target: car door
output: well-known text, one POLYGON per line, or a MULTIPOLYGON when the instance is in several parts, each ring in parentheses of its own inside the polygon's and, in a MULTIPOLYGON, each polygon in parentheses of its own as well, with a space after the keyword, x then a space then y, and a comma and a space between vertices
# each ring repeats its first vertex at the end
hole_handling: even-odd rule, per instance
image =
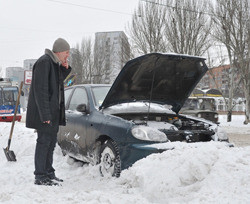
MULTIPOLYGON (((88 122, 88 115, 85 113, 78 112, 76 109, 79 104, 84 104, 88 105, 88 100, 87 93, 84 87, 76 87, 73 93, 70 101, 68 105, 67 115, 68 125, 69 130, 70 128, 71 136, 71 142, 74 147, 74 151, 73 151, 77 158, 78 155, 86 156, 87 152, 86 151, 86 129, 88 122)), ((82 159, 84 158, 80 158, 78 159, 82 159)))
POLYGON ((71 142, 74 140, 75 133, 74 128, 74 122, 72 119, 72 111, 70 110, 68 110, 68 104, 71 98, 72 94, 74 90, 75 89, 71 88, 65 90, 65 94, 66 112, 65 110, 66 116, 66 126, 60 126, 58 134, 58 142, 62 149, 65 151, 69 153, 75 153, 75 148, 74 143, 71 142))

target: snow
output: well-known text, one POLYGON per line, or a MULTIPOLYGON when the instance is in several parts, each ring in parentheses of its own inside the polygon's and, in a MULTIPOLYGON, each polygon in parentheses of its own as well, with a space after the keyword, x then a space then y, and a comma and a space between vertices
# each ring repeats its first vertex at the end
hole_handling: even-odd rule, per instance
MULTIPOLYGON (((123 103, 114 105, 104 109, 103 112, 107 114, 111 114, 128 113, 132 113, 147 112, 149 108, 149 103, 147 102, 143 102, 139 101, 137 102, 123 103)), ((172 106, 170 105, 162 105, 154 103, 151 103, 150 106, 150 112, 161 113, 165 113, 174 114, 176 113, 171 110, 172 106)))
MULTIPOLYGON (((61 186, 38 186, 34 185, 34 177, 33 173, 34 169, 34 155, 36 139, 36 134, 33 130, 25 128, 25 124, 21 122, 16 122, 15 126, 10 150, 14 151, 17 157, 17 162, 8 162, 3 151, 0 154, 0 167, 1 171, 0 178, 1 182, 0 197, 0 203, 16 203, 20 204, 33 203, 89 203, 93 204, 104 203, 196 203, 250 203, 250 146, 229 148, 222 143, 211 142, 209 143, 201 143, 194 145, 181 145, 181 143, 176 143, 176 148, 159 154, 153 154, 137 162, 130 168, 122 172, 120 178, 104 178, 99 175, 99 167, 73 161, 71 158, 62 156, 59 146, 56 147, 54 157, 54 165, 57 176, 65 180, 61 186)), ((233 122, 226 124, 226 116, 220 116, 221 126, 232 134, 249 134, 250 130, 250 125, 243 125, 244 118, 241 116, 233 116, 233 122)), ((11 123, 6 123, 2 122, 0 125, 0 144, 4 149, 7 145, 11 123)))

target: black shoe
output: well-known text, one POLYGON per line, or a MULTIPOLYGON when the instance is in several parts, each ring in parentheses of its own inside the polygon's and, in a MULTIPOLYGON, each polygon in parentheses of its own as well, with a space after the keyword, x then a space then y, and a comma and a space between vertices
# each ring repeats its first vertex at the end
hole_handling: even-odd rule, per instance
POLYGON ((59 178, 54 175, 50 175, 49 177, 48 175, 49 179, 54 180, 59 182, 63 182, 63 180, 59 178))
POLYGON ((35 179, 35 180, 34 184, 38 185, 53 186, 58 186, 59 184, 55 182, 48 178, 44 178, 46 179, 35 179))

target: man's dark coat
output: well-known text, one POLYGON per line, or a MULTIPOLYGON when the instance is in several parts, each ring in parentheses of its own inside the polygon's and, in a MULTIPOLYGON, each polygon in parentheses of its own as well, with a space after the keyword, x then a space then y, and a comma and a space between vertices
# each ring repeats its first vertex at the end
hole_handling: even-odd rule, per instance
POLYGON ((63 80, 67 77, 71 70, 71 66, 67 69, 60 64, 57 58, 52 51, 45 49, 45 55, 41 56, 33 66, 32 79, 29 96, 27 109, 26 122, 26 127, 32 128, 46 132, 54 131, 57 132, 60 125, 65 125, 65 114, 64 91, 64 85, 63 80), (50 124, 42 123, 45 121, 50 121, 52 122, 50 124))

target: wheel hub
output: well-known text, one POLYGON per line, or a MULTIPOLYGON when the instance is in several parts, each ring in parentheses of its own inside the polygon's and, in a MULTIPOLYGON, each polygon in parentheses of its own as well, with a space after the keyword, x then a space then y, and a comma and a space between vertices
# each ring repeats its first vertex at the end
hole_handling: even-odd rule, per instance
POLYGON ((111 157, 110 154, 106 153, 108 154, 105 154, 103 160, 105 169, 107 169, 113 166, 113 162, 111 157))
POLYGON ((111 174, 111 176, 114 172, 114 166, 115 156, 113 152, 110 148, 106 147, 103 151, 102 155, 101 164, 102 174, 111 174))

